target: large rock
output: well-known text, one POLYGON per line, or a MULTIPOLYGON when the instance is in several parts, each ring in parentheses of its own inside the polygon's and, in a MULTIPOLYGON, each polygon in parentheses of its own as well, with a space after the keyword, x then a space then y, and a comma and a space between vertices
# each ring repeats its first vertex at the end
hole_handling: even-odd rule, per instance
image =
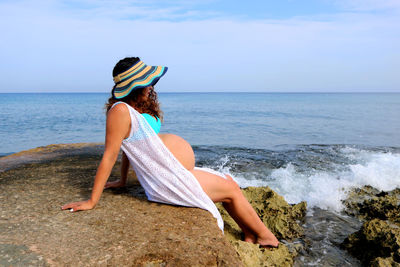
POLYGON ((349 198, 345 200, 346 212, 349 214, 356 215, 365 221, 360 230, 352 234, 344 240, 342 247, 346 249, 365 264, 373 266, 398 266, 400 262, 400 190, 396 189, 388 192, 379 191, 369 186, 360 189, 356 189, 349 193, 349 198))
MULTIPOLYGON (((147 201, 142 188, 133 180, 126 189, 114 190, 106 190, 96 208, 89 211, 72 213, 59 209, 62 205, 69 202, 87 199, 90 195, 96 169, 100 159, 101 151, 97 146, 81 145, 77 148, 74 144, 71 149, 67 146, 55 146, 39 149, 39 156, 35 159, 35 152, 30 151, 19 154, 28 158, 29 165, 16 156, 0 158, 0 194, 0 266, 177 266, 242 266, 241 261, 232 245, 227 241, 210 213, 205 210, 164 205, 147 201)), ((110 179, 116 179, 120 174, 116 165, 110 179)))
MULTIPOLYGON (((303 229, 299 223, 304 217, 306 212, 306 203, 304 202, 294 205, 290 205, 285 201, 283 197, 278 194, 268 187, 249 187, 242 190, 244 194, 258 214, 262 220, 278 239, 291 240, 303 236, 303 229)), ((225 236, 228 238, 235 248, 243 262, 247 266, 292 266, 294 257, 297 255, 298 248, 293 249, 294 247, 289 250, 287 246, 282 243, 275 249, 270 249, 260 248, 259 245, 247 243, 242 241, 242 232, 240 228, 221 205, 217 205, 225 222, 225 236)))

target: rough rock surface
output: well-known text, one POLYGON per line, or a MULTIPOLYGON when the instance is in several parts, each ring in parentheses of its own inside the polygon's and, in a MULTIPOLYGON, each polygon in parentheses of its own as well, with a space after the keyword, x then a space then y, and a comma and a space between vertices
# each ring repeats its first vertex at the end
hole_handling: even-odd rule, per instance
POLYGON ((378 257, 373 260, 370 265, 372 267, 400 267, 400 263, 395 262, 391 257, 385 258, 378 257))
MULTIPOLYGON (((278 194, 268 187, 249 187, 242 190, 244 194, 265 224, 280 240, 292 240, 296 238, 300 238, 303 234, 303 229, 298 222, 304 218, 306 211, 306 203, 304 202, 294 205, 290 205, 285 201, 283 197, 278 194)), ((300 248, 293 246, 289 249, 285 244, 281 243, 278 248, 274 249, 262 248, 258 245, 248 243, 241 241, 242 237, 241 231, 239 227, 223 208, 222 205, 217 205, 225 222, 225 236, 228 238, 235 248, 243 262, 247 266, 292 266, 294 258, 300 248)))
MULTIPOLYGON (((164 205, 147 201, 142 189, 135 179, 129 179, 129 185, 124 189, 105 190, 97 207, 90 211, 72 213, 59 210, 63 204, 73 201, 84 200, 89 197, 98 163, 103 149, 101 145, 81 144, 53 145, 0 158, 0 266, 195 266, 291 266, 296 252, 282 244, 278 249, 263 249, 256 245, 240 241, 240 230, 234 221, 222 210, 226 224, 224 237, 211 214, 205 210, 164 205)), ((283 198, 268 188, 250 188, 243 191, 269 228, 281 239, 291 240, 302 235, 302 228, 295 222, 303 217, 306 207, 304 202, 294 206, 286 204, 283 198)), ((112 172, 110 180, 118 179, 118 163, 112 172)))
POLYGON ((295 205, 290 205, 285 201, 283 197, 278 194, 268 187, 248 187, 243 190, 244 194, 263 221, 272 232, 276 235, 278 239, 292 240, 301 237, 304 233, 304 229, 299 225, 299 221, 303 219, 306 213, 306 209, 307 207, 306 202, 301 202, 295 205))
POLYGON ((379 191, 369 186, 366 186, 360 189, 356 189, 348 195, 350 196, 344 203, 346 207, 346 212, 350 214, 356 215, 365 220, 360 230, 352 234, 344 240, 342 246, 355 256, 361 260, 364 264, 372 266, 400 266, 400 190, 396 189, 388 192, 379 191))
POLYGON ((369 220, 375 218, 386 220, 390 220, 394 222, 400 223, 400 189, 396 189, 388 192, 378 190, 370 186, 365 186, 359 189, 356 189, 349 193, 349 197, 344 201, 346 208, 346 212, 350 215, 355 215, 363 219, 369 220))
MULTIPOLYGON (((89 198, 94 176, 102 151, 96 146, 82 145, 71 149, 66 146, 55 146, 39 149, 41 162, 35 158, 31 150, 26 153, 32 163, 25 164, 16 156, 0 158, 0 167, 7 170, 0 173, 0 266, 185 266, 241 266, 242 264, 235 250, 224 237, 211 214, 205 210, 164 205, 147 201, 140 185, 132 181, 126 189, 106 190, 96 208, 90 211, 72 213, 59 209, 63 204, 73 201, 83 200, 89 198), (45 153, 54 151, 55 158, 45 153)), ((110 180, 118 178, 118 166, 115 167, 110 180)))

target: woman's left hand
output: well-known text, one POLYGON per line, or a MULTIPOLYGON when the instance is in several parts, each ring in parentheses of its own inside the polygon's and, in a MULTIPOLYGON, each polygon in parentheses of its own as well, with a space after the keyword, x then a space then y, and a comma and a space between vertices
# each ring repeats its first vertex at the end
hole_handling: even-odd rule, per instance
POLYGON ((82 210, 88 210, 93 209, 95 205, 93 204, 91 200, 86 200, 88 201, 83 201, 70 203, 65 205, 60 208, 63 210, 70 209, 71 212, 74 212, 82 210))

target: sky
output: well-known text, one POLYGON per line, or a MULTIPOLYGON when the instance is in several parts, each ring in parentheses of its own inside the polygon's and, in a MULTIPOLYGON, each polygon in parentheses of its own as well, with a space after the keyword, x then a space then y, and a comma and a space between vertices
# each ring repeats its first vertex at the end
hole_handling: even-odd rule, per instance
POLYGON ((79 1, 45 0, 36 1, 24 0, 0 0, 0 93, 11 92, 110 92, 113 85, 112 70, 117 61, 128 56, 137 56, 148 65, 161 65, 169 68, 167 73, 159 82, 155 88, 161 92, 400 92, 400 0, 259 0, 251 1, 205 0, 137 0, 133 1, 117 0, 83 0, 79 1))

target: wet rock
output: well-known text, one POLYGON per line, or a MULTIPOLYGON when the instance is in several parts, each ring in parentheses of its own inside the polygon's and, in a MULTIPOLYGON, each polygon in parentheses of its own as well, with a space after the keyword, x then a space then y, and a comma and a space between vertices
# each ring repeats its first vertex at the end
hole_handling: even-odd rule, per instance
MULTIPOLYGON (((283 197, 278 194, 268 187, 249 187, 241 190, 245 196, 256 211, 262 220, 278 239, 291 240, 301 237, 304 231, 299 223, 304 218, 306 211, 306 203, 302 202, 295 205, 291 205, 286 202, 283 197)), ((245 266, 293 266, 293 258, 297 255, 297 251, 303 248, 298 248, 299 244, 289 250, 285 244, 281 243, 277 249, 264 249, 257 245, 241 241, 243 237, 241 229, 229 215, 223 207, 219 203, 218 207, 225 222, 225 235, 235 248, 245 266)))
POLYGON ((373 260, 370 265, 372 267, 400 267, 400 263, 396 262, 391 258, 386 258, 378 257, 373 260))
POLYGON ((379 219, 373 219, 365 222, 359 231, 350 235, 343 243, 343 247, 362 261, 367 264, 376 258, 381 257, 389 257, 393 258, 400 248, 400 228, 399 226, 388 221, 384 221, 379 219))
POLYGON ((376 196, 364 201, 360 206, 359 213, 366 219, 370 219, 377 218, 383 220, 390 220, 398 223, 400 222, 400 218, 399 216, 400 212, 399 197, 395 195, 388 195, 382 196, 376 196))
POLYGON ((400 189, 396 189, 388 192, 378 190, 370 186, 365 186, 359 189, 355 189, 349 193, 349 197, 344 202, 348 214, 356 215, 365 221, 360 230, 352 234, 346 238, 341 246, 346 249, 365 264, 372 266, 400 266, 400 189))
POLYGON ((349 215, 356 216, 360 216, 359 209, 360 211, 360 207, 364 201, 370 199, 374 196, 381 192, 380 191, 373 187, 368 185, 361 188, 355 188, 347 193, 347 197, 343 202, 343 203, 345 207, 345 212, 349 215))
POLYGON ((355 189, 348 194, 348 198, 344 202, 346 208, 346 212, 350 215, 355 215, 363 219, 369 220, 375 218, 386 220, 390 220, 394 222, 400 223, 400 189, 396 189, 388 192, 380 191, 370 186, 365 186, 359 189, 355 189))

